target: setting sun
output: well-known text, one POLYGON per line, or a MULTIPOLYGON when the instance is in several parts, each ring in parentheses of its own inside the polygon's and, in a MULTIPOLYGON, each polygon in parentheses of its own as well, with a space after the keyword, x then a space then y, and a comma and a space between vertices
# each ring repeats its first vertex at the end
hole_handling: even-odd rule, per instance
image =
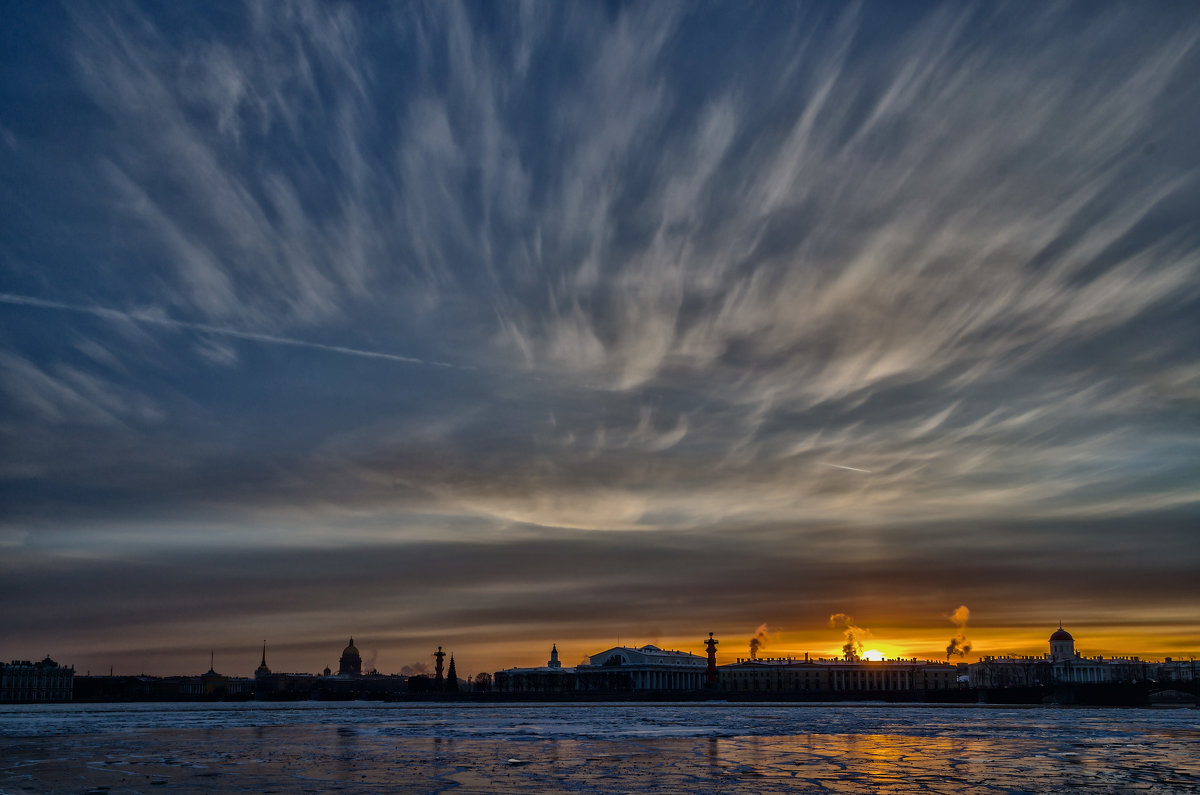
POLYGON ((862 659, 868 661, 881 661, 885 659, 883 653, 876 649, 872 649, 865 651, 862 655, 862 659))

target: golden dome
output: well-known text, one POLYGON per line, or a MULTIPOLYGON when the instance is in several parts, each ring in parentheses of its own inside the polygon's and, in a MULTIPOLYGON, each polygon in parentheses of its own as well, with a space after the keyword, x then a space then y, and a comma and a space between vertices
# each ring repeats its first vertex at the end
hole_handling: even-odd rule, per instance
POLYGON ((342 654, 344 656, 351 656, 356 657, 360 656, 359 650, 355 647, 354 642, 352 636, 349 641, 349 645, 345 648, 342 654))

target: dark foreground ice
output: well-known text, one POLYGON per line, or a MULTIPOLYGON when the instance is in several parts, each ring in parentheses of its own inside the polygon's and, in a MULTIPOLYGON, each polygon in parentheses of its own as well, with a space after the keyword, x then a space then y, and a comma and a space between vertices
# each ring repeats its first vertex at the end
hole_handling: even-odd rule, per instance
POLYGON ((663 792, 903 792, 1200 791, 1200 713, 1196 710, 1025 708, 884 705, 664 704, 429 705, 299 703, 0 706, 0 792, 96 793, 219 792, 663 792))

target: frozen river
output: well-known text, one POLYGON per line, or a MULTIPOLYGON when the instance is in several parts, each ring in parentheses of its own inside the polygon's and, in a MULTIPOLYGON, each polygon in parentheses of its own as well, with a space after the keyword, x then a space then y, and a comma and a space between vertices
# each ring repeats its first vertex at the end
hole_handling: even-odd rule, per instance
POLYGON ((1084 789, 1100 791, 1200 792, 1200 710, 1184 709, 1019 708, 850 704, 588 704, 492 705, 299 702, 219 704, 137 704, 0 706, 0 792, 128 793, 133 792, 620 792, 643 791, 692 792, 1042 792, 1084 789))

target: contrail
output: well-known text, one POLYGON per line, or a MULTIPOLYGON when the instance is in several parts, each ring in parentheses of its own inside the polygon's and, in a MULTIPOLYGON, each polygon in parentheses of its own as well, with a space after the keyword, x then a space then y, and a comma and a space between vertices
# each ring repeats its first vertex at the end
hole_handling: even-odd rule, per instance
POLYGON ((835 468, 851 471, 865 473, 870 473, 870 470, 864 469, 848 466, 829 463, 825 465, 835 468))
POLYGON ((446 367, 458 367, 444 362, 429 362, 415 357, 319 343, 274 335, 228 328, 139 313, 129 313, 103 307, 78 305, 7 293, 0 293, 0 303, 87 314, 113 321, 139 323, 200 332, 259 342, 311 349, 353 356, 386 360, 412 364, 431 365, 446 367))

